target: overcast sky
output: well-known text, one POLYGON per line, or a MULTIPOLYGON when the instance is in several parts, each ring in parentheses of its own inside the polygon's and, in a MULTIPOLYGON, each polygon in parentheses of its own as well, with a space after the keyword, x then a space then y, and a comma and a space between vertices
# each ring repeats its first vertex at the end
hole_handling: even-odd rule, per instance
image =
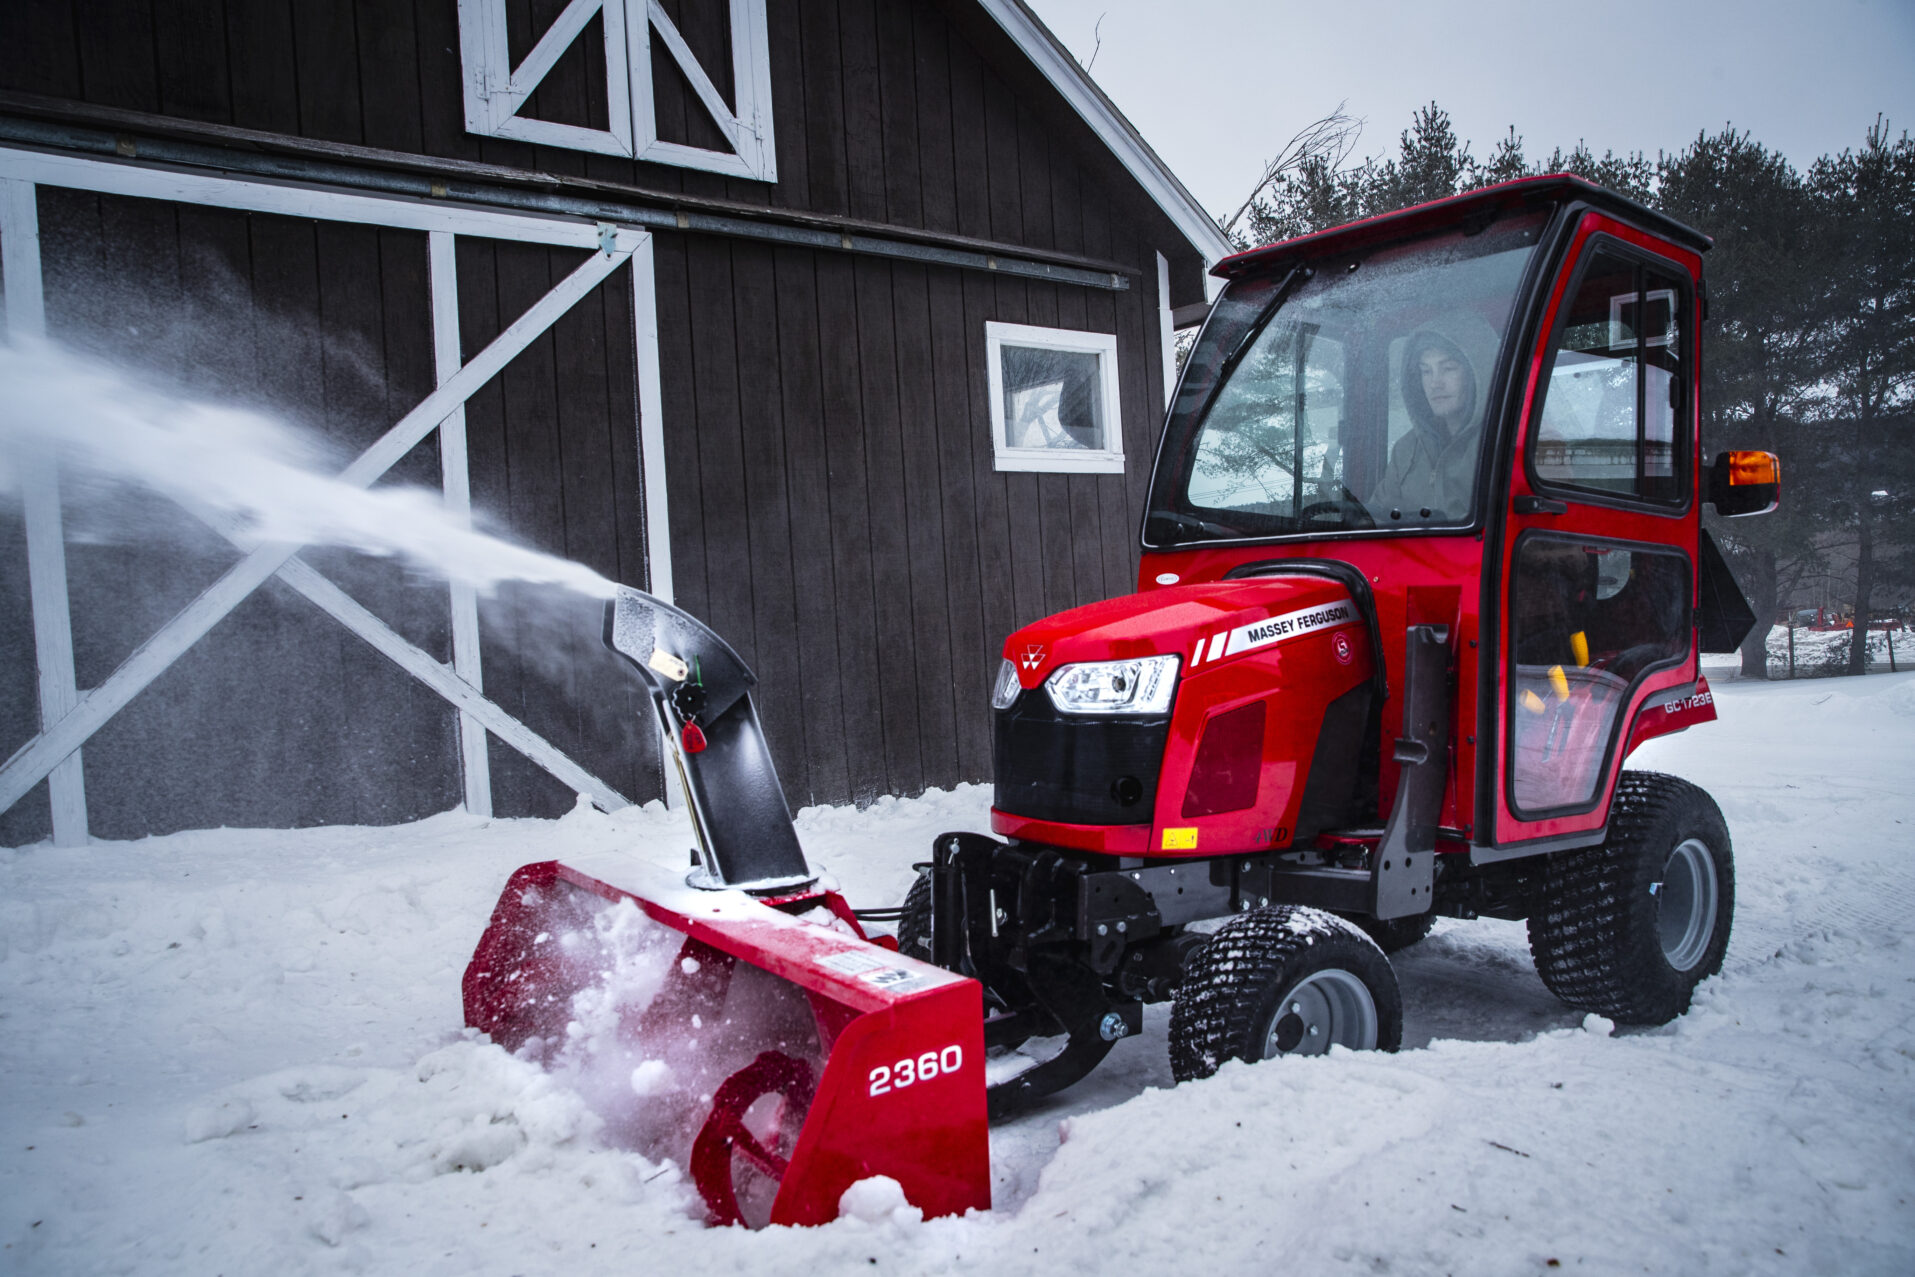
POLYGON ((1680 150, 1699 133, 1732 124, 1804 167, 1820 154, 1858 145, 1879 111, 1897 132, 1915 128, 1915 0, 1607 0, 1599 6, 1520 0, 1402 4, 1376 0, 1026 0, 1082 62, 1092 59, 1092 76, 1212 214, 1228 216, 1244 198, 1266 159, 1299 128, 1347 101, 1347 111, 1367 121, 1358 154, 1392 151, 1417 106, 1438 101, 1480 160, 1514 124, 1532 162, 1584 139, 1595 150, 1680 150), (1101 49, 1092 33, 1102 14, 1101 49))

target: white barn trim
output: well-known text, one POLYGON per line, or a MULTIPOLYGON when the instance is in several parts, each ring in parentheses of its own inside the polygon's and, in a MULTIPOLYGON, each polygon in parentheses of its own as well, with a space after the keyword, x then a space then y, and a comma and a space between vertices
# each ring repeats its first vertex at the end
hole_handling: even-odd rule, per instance
MULTIPOLYGON (((455 511, 470 511, 464 432, 464 402, 600 283, 631 260, 641 424, 639 445, 646 500, 647 558, 653 592, 670 599, 670 549, 664 499, 664 449, 650 234, 640 229, 574 219, 536 217, 443 203, 0 147, 0 234, 10 332, 39 336, 45 332, 36 214, 38 185, 259 212, 424 231, 428 238, 437 387, 340 474, 344 481, 368 487, 433 431, 439 431, 446 500, 455 511), (453 255, 458 235, 591 249, 593 254, 473 357, 461 365, 453 255)), ((137 648, 102 684, 81 694, 75 686, 57 473, 48 459, 37 479, 26 484, 28 549, 40 677, 42 731, 0 766, 0 812, 11 807, 45 777, 51 785, 56 843, 78 846, 88 839, 80 768, 81 745, 266 580, 276 575, 458 709, 465 802, 468 811, 489 815, 491 803, 484 738, 488 731, 607 811, 629 805, 628 800, 482 694, 476 605, 469 590, 452 590, 453 663, 449 667, 410 643, 296 557, 299 546, 252 546, 231 528, 213 524, 246 552, 242 560, 137 648)))

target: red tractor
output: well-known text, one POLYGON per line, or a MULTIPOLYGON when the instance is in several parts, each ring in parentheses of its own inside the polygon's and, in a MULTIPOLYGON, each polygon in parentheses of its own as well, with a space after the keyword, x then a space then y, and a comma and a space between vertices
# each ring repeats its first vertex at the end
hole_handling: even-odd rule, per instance
POLYGON ((605 639, 646 683, 690 800, 697 868, 686 882, 626 855, 527 866, 512 877, 464 979, 467 1020, 510 1048, 564 1062, 590 1038, 576 1027, 598 989, 625 999, 602 1049, 645 1101, 622 1121, 640 1147, 688 1166, 714 1221, 828 1222, 851 1183, 886 1175, 931 1215, 989 1205, 987 1120, 1075 1082, 1141 1024, 1144 1003, 1171 1001, 1170 1058, 1179 1081, 1209 1075, 1225 1061, 1399 1045, 1403 1007, 1386 953, 1422 939, 1436 915, 1525 919, 1540 976, 1565 1002, 1631 1023, 1667 1022, 1723 960, 1734 902, 1730 835, 1713 800, 1684 780, 1622 768, 1637 744, 1716 716, 1697 653, 1733 650, 1754 620, 1699 519, 1773 509, 1779 473, 1770 453, 1726 453, 1703 466, 1696 427, 1705 236, 1574 177, 1527 179, 1245 253, 1218 265, 1226 284, 1189 354, 1149 487, 1138 593, 1061 613, 1009 636, 996 686, 994 834, 945 834, 901 909, 856 914, 808 869, 759 727, 748 668, 708 626, 631 589, 607 606, 605 639), (890 915, 900 934, 869 941, 859 920, 890 915))
POLYGON ((983 982, 989 1045, 1063 1035, 1063 1051, 992 1088, 994 1112, 1070 1084, 1141 1023, 1142 1004, 1171 999, 1170 1055, 1179 1080, 1207 1075, 1227 1059, 1399 1045, 1402 1003, 1385 954, 1423 938, 1436 915, 1525 919, 1539 974, 1563 1001, 1629 1023, 1662 1023, 1686 1010, 1696 983, 1719 968, 1730 930, 1734 887, 1729 833, 1713 800, 1683 780, 1623 768, 1642 740, 1715 718, 1698 651, 1732 651, 1754 620, 1699 519, 1704 502, 1726 516, 1773 509, 1779 474, 1769 453, 1699 458, 1697 395, 1705 236, 1572 176, 1522 180, 1248 252, 1215 268, 1226 284, 1188 355, 1149 486, 1138 593, 1051 616, 1010 636, 996 690, 994 833, 946 835, 903 912, 904 949, 983 982))

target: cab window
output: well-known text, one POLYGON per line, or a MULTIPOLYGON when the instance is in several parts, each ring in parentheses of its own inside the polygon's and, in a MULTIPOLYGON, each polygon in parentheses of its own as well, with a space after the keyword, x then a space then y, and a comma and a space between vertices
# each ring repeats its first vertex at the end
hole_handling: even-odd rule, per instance
POLYGON ((1686 279, 1611 250, 1593 252, 1571 300, 1552 356, 1530 448, 1531 471, 1538 482, 1634 500, 1681 505, 1687 491, 1685 421, 1684 327, 1688 316, 1686 279))
POLYGON ((1204 540, 1465 526, 1476 516, 1476 490, 1491 395, 1514 304, 1547 214, 1539 210, 1404 243, 1299 261, 1283 272, 1231 283, 1191 352, 1166 430, 1144 530, 1146 544, 1156 549, 1204 540))
POLYGON ((1511 585, 1512 697, 1512 807, 1532 813, 1589 807, 1595 798, 1617 722, 1637 681, 1650 670, 1687 655, 1689 648, 1690 565, 1682 553, 1531 534, 1517 548, 1511 585))

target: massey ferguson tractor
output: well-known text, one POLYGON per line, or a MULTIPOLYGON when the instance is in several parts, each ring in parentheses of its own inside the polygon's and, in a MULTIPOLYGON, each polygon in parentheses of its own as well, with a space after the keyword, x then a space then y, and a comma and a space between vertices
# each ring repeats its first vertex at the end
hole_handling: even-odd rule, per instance
POLYGON ((1162 434, 1144 515, 1138 592, 1049 617, 1008 637, 996 686, 992 831, 941 835, 901 909, 855 913, 807 868, 752 705, 753 677, 724 641, 690 616, 633 590, 607 606, 606 639, 647 683, 682 779, 698 842, 690 879, 626 858, 526 866, 509 883, 464 980, 468 1023, 557 1066, 631 1078, 627 1135, 687 1168, 714 1222, 824 1222, 854 1182, 887 1175, 928 1215, 989 1206, 987 1122, 1076 1082, 1141 1023, 1145 1003, 1170 1002, 1169 1058, 1180 1083, 1207 1077, 1228 1061, 1400 1045, 1403 1005, 1387 954, 1422 939, 1436 917, 1525 919, 1538 974, 1565 1003, 1636 1025, 1668 1022, 1723 960, 1734 902, 1730 835, 1714 801, 1684 780, 1624 768, 1639 743, 1716 717, 1698 652, 1733 650, 1754 621, 1699 517, 1772 510, 1780 476, 1770 453, 1699 454, 1698 370, 1706 306, 1700 233, 1571 176, 1526 179, 1240 254, 1215 268, 1225 284, 1189 355, 1162 434), (589 1029, 611 989, 617 1032, 589 1029), (897 937, 866 938, 862 921, 896 921, 897 937))

